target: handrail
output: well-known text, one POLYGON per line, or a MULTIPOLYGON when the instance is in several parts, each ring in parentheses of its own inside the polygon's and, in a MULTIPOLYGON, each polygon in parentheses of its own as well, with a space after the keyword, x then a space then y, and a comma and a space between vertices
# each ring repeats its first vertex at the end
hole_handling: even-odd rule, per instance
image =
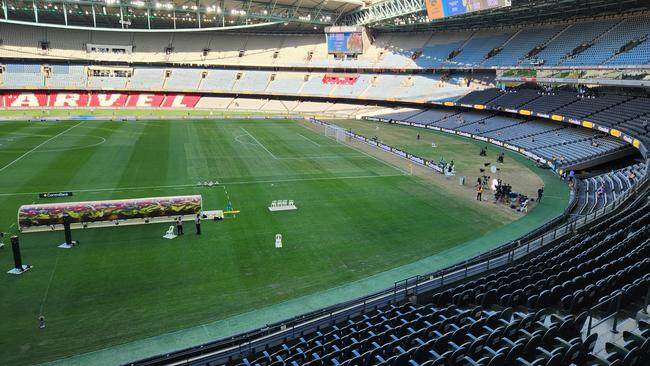
MULTIPOLYGON (((623 292, 619 289, 605 299, 594 305, 587 310, 588 314, 588 319, 587 336, 589 336, 594 328, 602 324, 612 318, 614 319, 611 330, 613 333, 617 333, 618 319, 616 316, 621 312, 621 300, 623 292), (615 300, 616 304, 614 311, 610 314, 603 317, 594 324, 593 325, 594 313, 598 312, 598 308, 610 303, 615 300)), ((648 283, 646 293, 644 297, 644 306, 642 310, 645 314, 648 314, 648 306, 650 299, 650 283, 648 283)))

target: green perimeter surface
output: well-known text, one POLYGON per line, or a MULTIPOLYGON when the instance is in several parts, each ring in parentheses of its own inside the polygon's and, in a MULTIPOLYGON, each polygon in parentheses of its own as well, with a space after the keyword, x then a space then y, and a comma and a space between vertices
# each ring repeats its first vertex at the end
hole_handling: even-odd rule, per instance
MULTIPOLYGON (((510 218, 496 211, 485 215, 485 210, 450 198, 444 190, 435 189, 424 179, 406 175, 398 168, 331 140, 292 121, 155 121, 131 123, 100 122, 2 123, 0 138, 0 225, 8 229, 14 222, 18 205, 40 201, 36 192, 74 190, 73 200, 94 200, 201 193, 207 209, 223 208, 229 198, 242 213, 238 217, 204 224, 204 235, 198 237, 186 226, 187 236, 170 241, 161 238, 167 224, 73 231, 81 246, 72 250, 58 250, 62 232, 21 235, 24 262, 34 265, 34 269, 22 276, 0 276, 0 312, 2 316, 0 360, 8 364, 28 364, 67 356, 211 322, 206 326, 130 343, 108 350, 61 361, 65 364, 113 364, 220 337, 378 289, 415 271, 419 273, 444 266, 476 252, 489 249, 559 214, 566 202, 566 188, 547 172, 541 172, 550 199, 522 219, 495 231, 510 218), (294 199, 299 211, 270 214, 266 208, 273 199, 294 199), (214 188, 195 188, 194 182, 217 179, 224 185, 214 188), (281 250, 273 248, 274 234, 283 233, 285 245, 281 250), (48 327, 39 331, 37 317, 43 313, 48 327)), ((0 254, 0 261, 8 270, 13 265, 9 251, 0 254)), ((473 142, 465 141, 469 149, 474 150, 473 142)))

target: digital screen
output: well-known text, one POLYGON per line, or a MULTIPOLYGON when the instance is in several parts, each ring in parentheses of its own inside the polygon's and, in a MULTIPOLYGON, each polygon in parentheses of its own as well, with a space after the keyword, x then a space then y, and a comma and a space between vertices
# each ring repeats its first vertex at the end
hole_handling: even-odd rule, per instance
POLYGON ((511 0, 425 0, 426 2, 427 13, 430 20, 438 19, 458 15, 495 8, 511 6, 511 0))
POLYGON ((327 33, 328 54, 359 54, 363 53, 363 38, 361 32, 338 32, 334 33, 327 33))

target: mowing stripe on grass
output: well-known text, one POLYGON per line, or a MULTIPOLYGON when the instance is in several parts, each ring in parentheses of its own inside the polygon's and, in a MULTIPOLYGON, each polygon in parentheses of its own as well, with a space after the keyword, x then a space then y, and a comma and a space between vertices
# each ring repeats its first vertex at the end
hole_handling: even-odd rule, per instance
POLYGON ((245 129, 243 127, 239 127, 249 136, 261 147, 275 159, 277 160, 278 158, 269 150, 262 144, 251 134, 245 129))
MULTIPOLYGON (((355 176, 333 177, 307 178, 284 179, 274 180, 262 180, 223 182, 219 185, 239 185, 254 184, 277 183, 305 182, 316 181, 342 180, 365 179, 380 178, 399 177, 403 177, 405 174, 388 174, 386 175, 373 175, 355 176)), ((183 184, 181 185, 167 185, 155 186, 133 187, 102 188, 94 189, 82 189, 78 190, 74 189, 67 189, 73 192, 81 193, 98 192, 108 192, 131 191, 145 190, 166 189, 176 189, 194 187, 198 186, 195 184, 183 184)), ((15 192, 11 193, 1 193, 0 196, 31 195, 38 194, 42 192, 15 192)))
POLYGON ((298 135, 310 142, 319 147, 321 146, 320 144, 305 136, 299 133, 296 134, 298 135))
POLYGON ((15 163, 19 161, 26 156, 39 148, 49 142, 62 135, 83 123, 85 121, 82 121, 56 135, 49 138, 30 150, 26 152, 0 169, 0 172, 4 171, 7 168, 11 166, 15 163))

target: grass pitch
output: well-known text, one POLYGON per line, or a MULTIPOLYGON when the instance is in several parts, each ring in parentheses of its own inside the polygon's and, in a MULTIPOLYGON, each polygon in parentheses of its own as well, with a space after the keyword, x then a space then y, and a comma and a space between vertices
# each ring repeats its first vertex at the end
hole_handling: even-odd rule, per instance
MULTIPOLYGON (((35 267, 23 276, 0 275, 0 315, 0 360, 5 364, 29 364, 68 356, 204 323, 326 289, 423 258, 482 235, 514 219, 510 215, 478 205, 469 204, 455 191, 432 185, 428 179, 406 174, 408 162, 382 160, 365 150, 343 145, 292 121, 260 121, 222 120, 197 121, 2 123, 0 137, 0 228, 4 231, 15 230, 16 212, 19 205, 41 201, 38 192, 73 191, 75 195, 67 201, 94 200, 192 194, 203 194, 205 209, 223 209, 229 199, 241 215, 219 222, 204 222, 202 236, 194 236, 192 224, 186 224, 186 236, 170 241, 161 238, 168 225, 147 225, 72 231, 82 245, 70 251, 56 248, 64 236, 60 231, 20 235, 24 260, 35 267), (270 213, 266 208, 276 199, 294 199, 299 210, 291 212, 270 213), (213 188, 197 188, 195 183, 217 179, 223 185, 213 188), (274 249, 274 235, 283 234, 284 248, 274 249), (39 313, 45 315, 47 328, 38 330, 39 313)), ((0 251, 0 264, 8 270, 13 265, 10 249, 0 251)), ((475 146, 465 141, 467 154, 475 154, 475 146)), ((522 172, 530 170, 517 163, 522 172)))

